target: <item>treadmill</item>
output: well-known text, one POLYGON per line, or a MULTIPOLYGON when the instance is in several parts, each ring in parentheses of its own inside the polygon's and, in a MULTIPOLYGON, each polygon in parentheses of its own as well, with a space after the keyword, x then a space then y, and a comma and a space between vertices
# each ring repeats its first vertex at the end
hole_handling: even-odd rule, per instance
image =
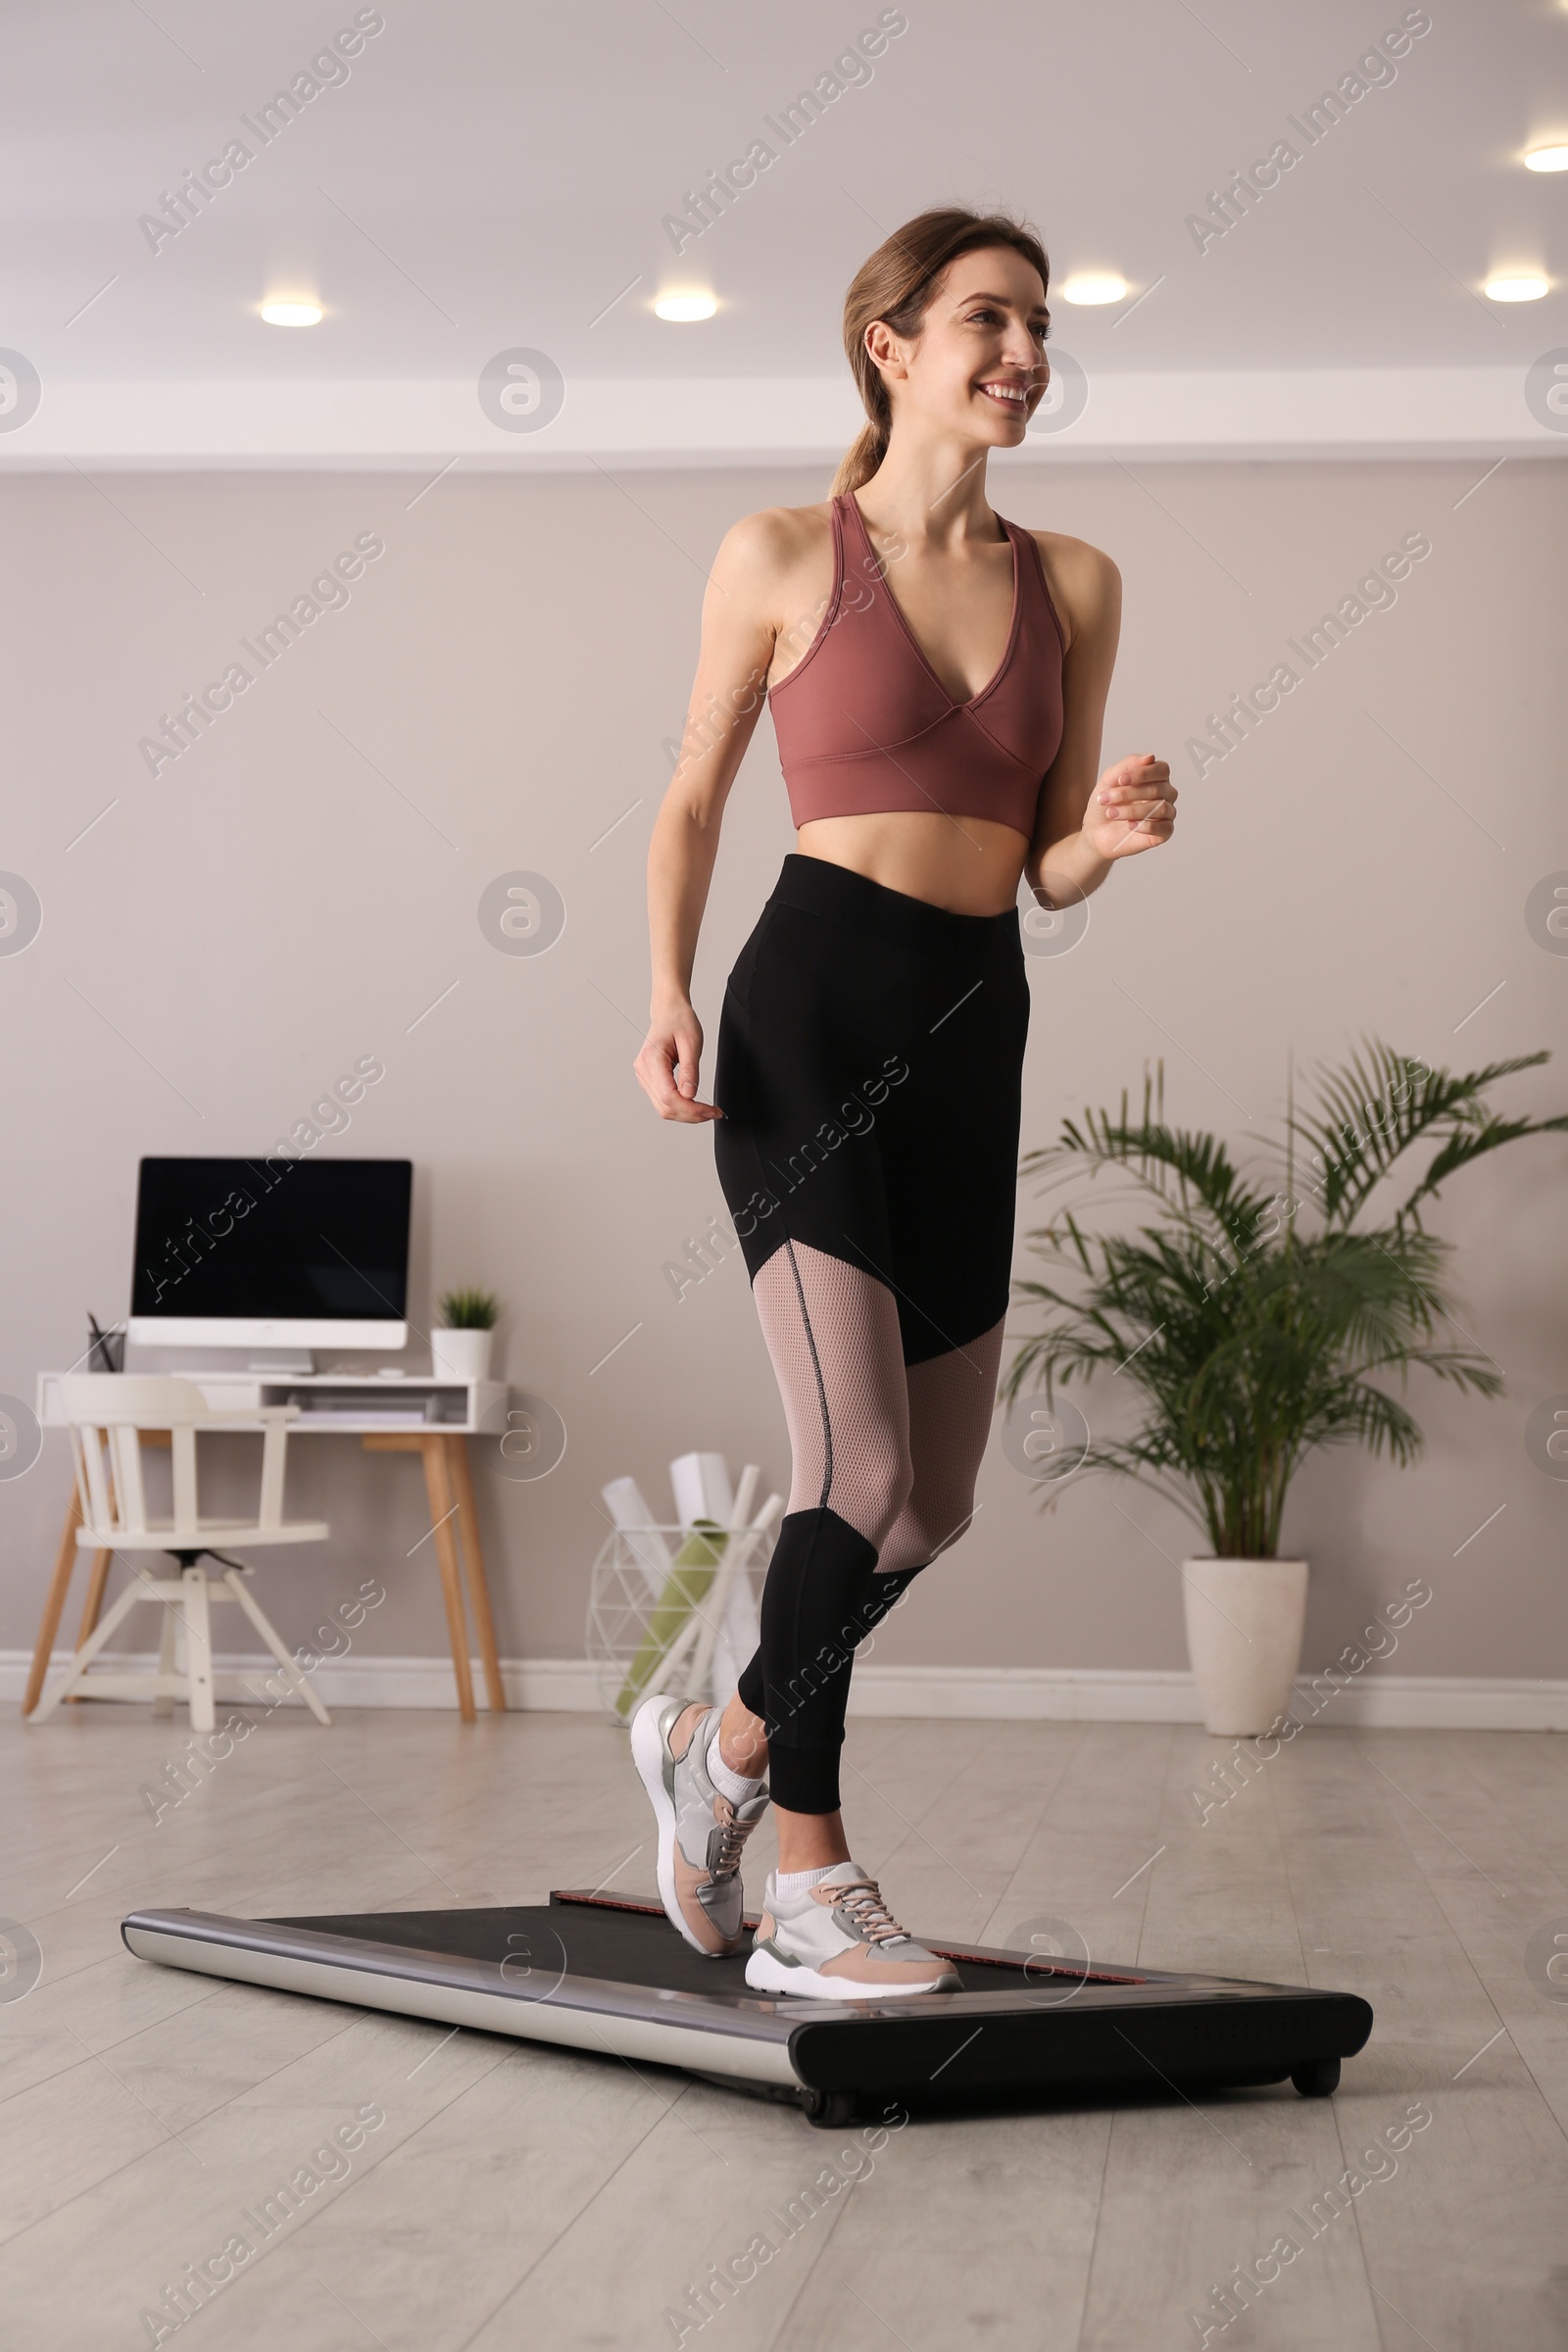
POLYGON ((745 1955, 707 1959, 684 1942, 656 1899, 559 1889, 543 1905, 244 1920, 185 1909, 135 1910, 122 1921, 122 1940, 137 1958, 197 1973, 456 2026, 681 2069, 728 2087, 788 2100, 820 2129, 838 2129, 859 2115, 1054 2102, 1106 2092, 1159 2094, 1292 2083, 1305 2097, 1329 2096, 1338 2085, 1342 2060, 1363 2048, 1374 2021, 1369 2003, 1352 1993, 1054 1958, 919 1936, 957 1970, 963 1989, 868 2003, 757 1993, 745 1983, 745 1955))

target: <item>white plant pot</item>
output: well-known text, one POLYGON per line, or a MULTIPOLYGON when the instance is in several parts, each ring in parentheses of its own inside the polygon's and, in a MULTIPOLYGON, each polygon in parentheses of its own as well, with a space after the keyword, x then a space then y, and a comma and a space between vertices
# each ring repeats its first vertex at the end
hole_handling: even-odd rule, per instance
POLYGON ((431 1335, 433 1372, 438 1378, 482 1381, 489 1377, 494 1336, 491 1329, 436 1329, 431 1335))
POLYGON ((1252 1738, 1268 1733, 1289 1708, 1301 1650, 1308 1574, 1305 1560, 1200 1557, 1183 1561, 1185 1618, 1189 1653, 1204 1724, 1211 1735, 1252 1738))

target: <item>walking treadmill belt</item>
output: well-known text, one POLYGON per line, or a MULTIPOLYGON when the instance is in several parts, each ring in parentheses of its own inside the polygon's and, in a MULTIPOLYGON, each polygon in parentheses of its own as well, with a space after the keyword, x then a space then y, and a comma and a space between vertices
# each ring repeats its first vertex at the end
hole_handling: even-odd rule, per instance
POLYGON ((1334 2089, 1341 2060, 1363 2047, 1373 2024, 1369 2005, 1351 1994, 1212 1977, 1074 1963, 920 1937, 956 1967, 963 1990, 870 2004, 760 1994, 745 1984, 745 1955, 708 1961, 683 1941, 656 1901, 558 1889, 548 1905, 378 1913, 247 1921, 184 1910, 134 1911, 122 1924, 123 1941, 137 1957, 216 1976, 591 2051, 671 2065, 732 2083, 796 2096, 815 2122, 836 2126, 861 2107, 926 2106, 1118 2087, 1148 2091, 1273 2084, 1289 2078, 1308 2096, 1334 2089))

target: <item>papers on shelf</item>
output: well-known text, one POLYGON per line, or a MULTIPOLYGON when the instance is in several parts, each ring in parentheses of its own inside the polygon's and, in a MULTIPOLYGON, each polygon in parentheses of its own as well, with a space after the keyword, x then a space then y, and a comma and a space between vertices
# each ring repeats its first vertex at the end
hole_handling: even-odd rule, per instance
POLYGON ((441 1425, 428 1419, 422 1408, 374 1406, 346 1403, 341 1405, 312 1405, 300 1410, 292 1426, 296 1428, 322 1427, 345 1427, 386 1429, 438 1429, 441 1425))

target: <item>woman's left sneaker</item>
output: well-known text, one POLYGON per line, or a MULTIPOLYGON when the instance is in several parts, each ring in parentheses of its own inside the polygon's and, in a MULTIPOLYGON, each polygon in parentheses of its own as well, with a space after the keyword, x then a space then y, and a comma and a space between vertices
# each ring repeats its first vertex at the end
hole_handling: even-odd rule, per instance
POLYGON ((632 1755, 654 1807, 658 1828, 658 1886, 665 1913, 689 1945, 706 1956, 725 1957, 739 1950, 744 1940, 744 1902, 740 1867, 746 1840, 770 1802, 766 1789, 737 1805, 712 1786, 705 1763, 723 1710, 660 1692, 642 1701, 631 1723, 632 1755))
POLYGON ((915 1941, 889 1914, 876 1882, 848 1860, 813 1886, 791 1898, 780 1898, 773 1875, 768 1877, 762 1910, 746 1969, 746 1981, 754 1989, 836 2000, 885 1999, 962 1989, 961 1980, 951 1964, 915 1941))

